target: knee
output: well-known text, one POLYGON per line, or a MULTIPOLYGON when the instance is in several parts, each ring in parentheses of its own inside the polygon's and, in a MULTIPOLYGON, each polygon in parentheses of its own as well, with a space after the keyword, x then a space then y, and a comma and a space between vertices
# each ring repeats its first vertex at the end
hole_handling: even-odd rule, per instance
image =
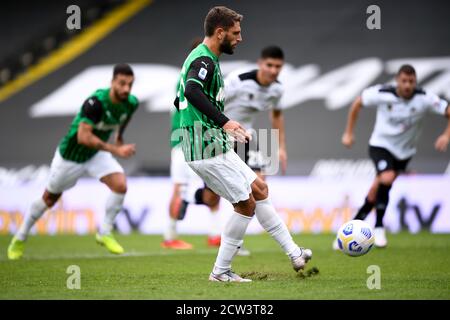
POLYGON ((248 216, 253 216, 255 212, 256 204, 256 202, 254 198, 253 197, 248 200, 247 199, 247 204, 246 206, 247 212, 246 212, 248 216))
POLYGON ((111 174, 101 178, 100 181, 107 185, 110 190, 116 193, 126 194, 127 190, 127 185, 126 178, 125 174, 121 173, 114 173, 112 174, 111 174))
POLYGON ((220 196, 219 196, 212 191, 204 187, 202 197, 203 195, 203 202, 209 207, 213 207, 217 206, 220 200, 220 196))
POLYGON ((384 184, 389 186, 392 185, 397 176, 397 175, 394 170, 390 170, 388 171, 382 172, 379 177, 380 183, 384 184))
POLYGON ((255 212, 256 204, 255 199, 252 197, 251 196, 248 200, 242 201, 238 203, 235 207, 237 212, 246 216, 251 217, 253 216, 255 212))
POLYGON ((127 185, 125 181, 123 182, 121 182, 116 185, 113 191, 117 193, 124 194, 127 192, 127 185))
POLYGON ((127 183, 125 178, 121 178, 123 179, 118 179, 113 183, 109 186, 111 190, 112 191, 116 193, 125 194, 127 191, 127 183))
POLYGON ((259 181, 256 187, 257 188, 253 188, 252 193, 256 200, 263 200, 269 197, 268 196, 269 191, 268 186, 266 182, 261 180, 262 181, 259 181))
POLYGON ((110 183, 110 188, 113 192, 117 193, 124 194, 127 192, 127 183, 125 175, 119 175, 121 176, 117 176, 117 178, 113 180, 111 184, 110 183))
POLYGON ((45 191, 42 198, 48 208, 50 208, 54 206, 54 205, 60 197, 61 195, 61 193, 57 194, 54 194, 47 191, 45 191))

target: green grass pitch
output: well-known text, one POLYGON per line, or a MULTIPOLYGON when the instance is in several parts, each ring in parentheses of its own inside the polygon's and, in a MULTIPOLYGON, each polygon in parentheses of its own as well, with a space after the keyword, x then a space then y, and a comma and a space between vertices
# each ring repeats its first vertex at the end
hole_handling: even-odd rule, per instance
POLYGON ((161 237, 136 234, 116 236, 128 252, 123 256, 112 256, 94 242, 94 236, 75 236, 69 235, 47 236, 30 236, 24 258, 20 261, 6 261, 6 248, 11 236, 0 235, 0 299, 450 299, 450 235, 422 233, 416 235, 402 233, 389 236, 389 247, 385 249, 374 249, 365 256, 353 258, 331 250, 332 235, 295 235, 296 242, 313 250, 313 258, 303 274, 295 274, 288 259, 269 235, 246 236, 245 245, 253 254, 249 257, 236 257, 233 267, 235 271, 253 278, 253 283, 212 283, 207 280, 216 256, 216 250, 206 247, 206 236, 187 236, 182 238, 193 243, 196 249, 188 251, 173 251, 160 248, 161 237), (66 272, 70 265, 79 265, 81 273, 81 289, 69 290, 66 284, 69 276, 66 272), (366 283, 369 276, 366 269, 371 265, 378 265, 381 271, 381 289, 368 289, 366 283), (311 272, 314 266, 318 269, 319 273, 311 272))

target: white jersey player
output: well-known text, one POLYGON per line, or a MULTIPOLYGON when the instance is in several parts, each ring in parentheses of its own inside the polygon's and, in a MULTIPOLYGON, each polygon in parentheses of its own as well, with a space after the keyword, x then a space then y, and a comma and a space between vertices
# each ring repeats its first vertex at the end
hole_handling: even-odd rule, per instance
MULTIPOLYGON (((376 121, 374 129, 369 142, 369 154, 374 163, 377 175, 366 198, 364 205, 360 208, 355 218, 363 220, 375 206, 377 216, 375 228, 375 245, 379 247, 385 247, 387 243, 383 222, 383 218, 389 201, 389 192, 393 183, 399 174, 406 169, 408 163, 416 152, 417 141, 421 131, 421 125, 426 114, 430 112, 446 116, 448 120, 446 129, 436 140, 435 147, 438 151, 445 152, 450 140, 450 110, 448 102, 431 93, 416 87, 416 71, 411 65, 403 65, 399 70, 396 76, 396 86, 384 85, 378 85, 365 89, 360 96, 354 102, 350 110, 346 128, 341 141, 346 147, 350 148, 354 141, 353 131, 359 111, 363 108, 377 108, 376 121)), ((336 241, 333 246, 337 249, 336 241)))
MULTIPOLYGON (((285 138, 284 118, 279 103, 283 93, 283 85, 277 80, 284 63, 284 54, 281 48, 274 46, 268 46, 262 50, 260 58, 258 61, 258 69, 243 73, 232 72, 225 80, 225 113, 228 117, 237 121, 250 133, 253 128, 253 120, 258 113, 264 111, 271 111, 272 129, 279 129, 279 155, 282 172, 285 173, 287 162, 287 156, 285 138)), ((251 150, 251 146, 248 142, 245 146, 245 161, 258 175, 262 176, 261 172, 264 168, 265 159, 256 145, 255 150, 251 150)))

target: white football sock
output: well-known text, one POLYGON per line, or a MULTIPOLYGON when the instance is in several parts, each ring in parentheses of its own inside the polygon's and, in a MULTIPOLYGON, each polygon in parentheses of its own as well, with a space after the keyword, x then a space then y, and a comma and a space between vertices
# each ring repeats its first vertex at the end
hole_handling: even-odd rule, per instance
POLYGON ((169 221, 165 231, 164 234, 164 240, 167 241, 175 240, 177 237, 176 225, 178 220, 171 217, 169 217, 169 221))
POLYGON ((21 226, 16 234, 16 238, 20 240, 25 241, 32 227, 35 223, 44 213, 47 209, 48 209, 46 204, 42 198, 39 198, 32 203, 30 207, 29 212, 26 216, 21 226))
POLYGON ((293 240, 291 235, 286 225, 279 216, 276 211, 272 204, 268 198, 264 199, 265 200, 256 201, 256 205, 255 212, 257 218, 262 227, 276 240, 287 255, 291 258, 297 257, 302 253, 298 246, 293 240))
POLYGON ((101 226, 100 233, 104 235, 112 233, 114 221, 118 213, 122 210, 125 194, 121 193, 111 192, 106 202, 106 207, 105 214, 103 222, 101 226))
POLYGON ((247 228, 252 218, 240 214, 236 212, 234 212, 226 224, 221 237, 221 243, 216 261, 213 269, 213 273, 218 274, 224 273, 231 269, 231 263, 236 253, 239 246, 242 245, 244 236, 247 228))
POLYGON ((218 210, 210 210, 210 221, 209 234, 208 232, 209 237, 216 237, 221 235, 221 225, 220 216, 218 212, 218 210))

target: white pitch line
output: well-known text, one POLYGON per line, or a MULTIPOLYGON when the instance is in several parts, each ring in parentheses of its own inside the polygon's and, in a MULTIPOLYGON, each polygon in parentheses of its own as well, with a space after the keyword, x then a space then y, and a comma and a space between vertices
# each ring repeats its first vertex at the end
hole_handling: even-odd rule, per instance
MULTIPOLYGON (((94 253, 90 254, 51 255, 45 255, 39 256, 35 255, 25 256, 20 260, 28 261, 37 260, 45 261, 46 260, 73 259, 97 259, 102 258, 113 259, 131 257, 161 256, 167 255, 171 255, 180 254, 179 252, 175 253, 176 252, 127 252, 121 255, 107 254, 108 253, 102 254, 98 254, 94 253)), ((212 253, 212 251, 206 252, 196 251, 196 253, 204 254, 208 253, 212 253)), ((9 261, 1 257, 0 261, 9 261)))
MULTIPOLYGON (((174 251, 176 250, 157 252, 135 252, 131 251, 120 255, 106 254, 94 254, 96 253, 88 254, 48 255, 42 256, 35 255, 25 256, 20 260, 25 261, 45 261, 50 260, 73 259, 117 259, 129 257, 140 257, 163 256, 170 256, 192 254, 202 254, 200 255, 209 254, 216 254, 218 250, 212 249, 200 249, 198 250, 186 250, 182 251, 180 250, 174 251)), ((250 251, 253 253, 261 253, 278 252, 282 252, 279 250, 255 249, 250 251)), ((0 257, 0 262, 9 261, 9 260, 3 257, 0 257)))

